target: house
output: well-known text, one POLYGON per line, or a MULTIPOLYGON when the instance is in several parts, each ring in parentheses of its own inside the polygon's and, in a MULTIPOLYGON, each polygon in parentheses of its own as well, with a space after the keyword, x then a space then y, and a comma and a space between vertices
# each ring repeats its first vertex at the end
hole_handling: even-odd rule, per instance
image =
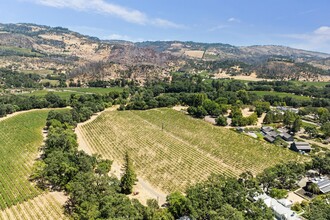
POLYGON ((267 207, 268 207, 272 210, 274 214, 276 219, 281 220, 300 220, 299 216, 293 211, 288 207, 285 206, 275 199, 265 194, 263 194, 253 198, 255 201, 259 200, 259 199, 263 201, 267 207))
POLYGON ((286 199, 282 198, 284 199, 279 199, 278 202, 284 206, 289 208, 293 205, 292 201, 291 201, 287 199, 286 199))
POLYGON ((291 148, 289 148, 297 152, 302 152, 309 153, 311 150, 310 144, 306 142, 294 142, 291 144, 291 148))
POLYGON ((275 138, 271 136, 267 135, 265 135, 264 138, 265 140, 271 143, 273 143, 275 140, 275 138))
POLYGON ((276 109, 280 111, 284 111, 282 112, 288 111, 298 114, 299 113, 299 109, 294 108, 290 107, 281 106, 277 106, 276 109))
POLYGON ((286 141, 294 141, 294 137, 291 135, 285 132, 284 132, 280 134, 281 138, 286 141))

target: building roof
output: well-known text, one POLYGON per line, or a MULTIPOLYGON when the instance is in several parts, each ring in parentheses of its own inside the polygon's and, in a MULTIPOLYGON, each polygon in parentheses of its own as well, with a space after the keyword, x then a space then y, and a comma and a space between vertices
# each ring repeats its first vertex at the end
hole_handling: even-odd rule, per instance
POLYGON ((274 138, 278 136, 278 133, 274 131, 270 131, 272 132, 267 132, 266 135, 268 135, 274 138))
POLYGON ((288 139, 292 137, 293 136, 285 132, 284 132, 279 135, 283 138, 284 138, 288 139))
POLYGON ((300 220, 299 216, 293 211, 290 208, 286 207, 280 203, 275 199, 265 194, 263 194, 253 198, 256 200, 258 200, 260 199, 265 203, 267 207, 271 208, 274 212, 276 216, 280 216, 283 218, 281 219, 294 220, 300 220))
POLYGON ((275 130, 273 128, 268 126, 265 126, 260 129, 264 132, 269 132, 275 130))
POLYGON ((276 130, 278 130, 278 132, 283 133, 287 133, 288 131, 288 129, 284 128, 280 128, 276 130))
POLYGON ((272 142, 276 141, 274 140, 276 139, 268 135, 266 135, 265 134, 264 139, 272 143, 272 142))
POLYGON ((330 192, 330 181, 327 177, 326 179, 321 179, 321 180, 317 182, 317 184, 319 188, 322 193, 326 193, 330 192))
POLYGON ((279 199, 278 202, 283 205, 283 206, 288 207, 292 206, 293 203, 289 200, 287 199, 279 199))
POLYGON ((306 142, 295 142, 293 143, 298 150, 311 150, 310 144, 306 142))

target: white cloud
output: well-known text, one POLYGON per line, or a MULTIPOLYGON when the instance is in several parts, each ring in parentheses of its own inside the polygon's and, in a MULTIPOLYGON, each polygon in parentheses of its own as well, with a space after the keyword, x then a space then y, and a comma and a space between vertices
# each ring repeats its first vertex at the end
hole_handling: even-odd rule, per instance
POLYGON ((218 30, 224 29, 230 27, 227 25, 218 25, 209 29, 207 30, 211 32, 218 30))
POLYGON ((79 11, 91 11, 99 13, 104 14, 115 16, 128 22, 137 24, 142 25, 146 25, 151 24, 159 27, 174 28, 183 28, 184 26, 175 23, 164 19, 158 18, 150 18, 144 13, 138 10, 128 8, 118 5, 111 3, 109 3, 104 0, 26 0, 28 1, 47 6, 51 7, 62 8, 68 8, 79 11))
POLYGON ((175 28, 180 29, 187 28, 183 25, 177 24, 170 21, 158 18, 150 22, 153 24, 153 25, 161 27, 175 28))
POLYGON ((227 20, 229 22, 236 23, 240 23, 241 21, 241 20, 237 18, 232 17, 227 20))
POLYGON ((325 52, 330 53, 330 27, 328 26, 322 26, 310 33, 298 34, 292 34, 282 35, 282 37, 285 37, 293 39, 300 41, 291 46, 298 47, 303 49, 321 51, 325 52))
POLYGON ((133 38, 127 35, 115 34, 111 34, 111 35, 103 37, 102 39, 107 40, 121 40, 135 42, 139 42, 146 41, 142 38, 133 38))

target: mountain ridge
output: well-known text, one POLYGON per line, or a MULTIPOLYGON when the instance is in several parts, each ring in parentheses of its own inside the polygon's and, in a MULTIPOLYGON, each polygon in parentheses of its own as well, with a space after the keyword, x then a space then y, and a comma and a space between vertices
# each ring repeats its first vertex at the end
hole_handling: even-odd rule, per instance
POLYGON ((189 73, 197 73, 204 68, 211 73, 216 73, 220 71, 224 71, 230 74, 242 74, 247 75, 253 72, 265 78, 296 78, 300 74, 307 76, 306 80, 319 80, 319 75, 330 75, 330 65, 328 61, 330 54, 293 48, 285 46, 268 45, 237 46, 221 43, 204 43, 188 41, 157 41, 133 42, 117 40, 100 40, 99 38, 81 34, 62 27, 53 27, 28 23, 0 24, 0 67, 21 71, 37 71, 48 70, 54 73, 64 73, 77 78, 82 77, 87 80, 98 80, 101 74, 103 80, 124 76, 141 82, 151 79, 162 79, 168 77, 172 71, 185 71, 189 73), (271 76, 257 70, 269 68, 273 70, 265 70, 271 76), (281 69, 280 73, 272 74, 276 69, 281 69), (82 70, 86 71, 81 75, 77 74, 82 70), (272 65, 266 65, 272 60, 272 65), (293 75, 289 72, 294 70, 293 75), (290 61, 282 63, 275 62, 290 61), (232 62, 231 66, 227 65, 232 62))

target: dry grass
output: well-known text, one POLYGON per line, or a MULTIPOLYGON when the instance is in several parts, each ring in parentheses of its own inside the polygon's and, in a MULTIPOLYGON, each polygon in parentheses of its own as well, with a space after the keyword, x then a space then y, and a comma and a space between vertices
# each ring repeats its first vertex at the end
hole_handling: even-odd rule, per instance
POLYGON ((204 52, 205 51, 196 50, 188 50, 184 52, 185 55, 196 58, 201 58, 199 59, 203 58, 204 52))

